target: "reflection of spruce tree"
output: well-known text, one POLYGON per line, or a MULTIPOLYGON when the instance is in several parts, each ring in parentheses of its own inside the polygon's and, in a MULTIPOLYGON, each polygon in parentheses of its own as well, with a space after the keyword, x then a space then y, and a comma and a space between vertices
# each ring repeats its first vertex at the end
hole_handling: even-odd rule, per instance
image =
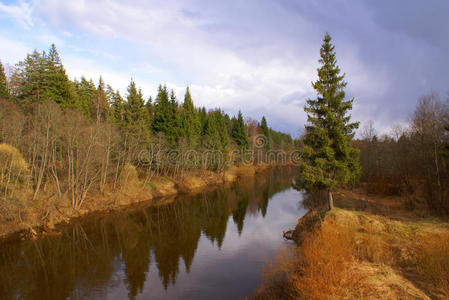
POLYGON ((241 235, 243 229, 245 216, 246 216, 246 213, 249 201, 249 196, 247 188, 237 187, 236 191, 239 198, 240 199, 234 212, 232 213, 234 222, 237 226, 239 235, 241 235))
POLYGON ((124 241, 122 251, 122 258, 125 265, 126 282, 128 286, 129 298, 134 300, 137 294, 138 293, 142 293, 146 277, 149 271, 150 261, 151 239, 148 239, 148 227, 146 223, 146 218, 142 213, 131 215, 126 223, 124 228, 126 233, 123 237, 124 241))
POLYGON ((183 259, 185 266, 187 272, 190 272, 190 268, 193 262, 194 257, 198 244, 201 234, 201 218, 202 216, 201 203, 194 198, 193 201, 184 202, 180 203, 180 210, 177 211, 182 214, 182 218, 179 223, 180 225, 179 248, 180 255, 183 259))
POLYGON ((179 271, 179 260, 180 256, 179 249, 179 238, 181 234, 181 225, 174 213, 173 205, 166 205, 168 206, 156 207, 153 211, 155 223, 154 234, 154 253, 160 277, 165 289, 167 289, 170 282, 174 285, 179 271))
POLYGON ((262 195, 262 199, 259 204, 259 208, 263 217, 265 217, 265 216, 267 212, 268 203, 270 198, 270 194, 271 178, 268 178, 268 180, 263 189, 262 195))
POLYGON ((205 235, 209 238, 212 243, 217 242, 217 245, 220 249, 223 243, 226 231, 228 218, 229 218, 229 208, 228 199, 229 191, 226 189, 219 189, 214 193, 213 197, 205 197, 203 201, 203 208, 204 212, 203 231, 205 235))

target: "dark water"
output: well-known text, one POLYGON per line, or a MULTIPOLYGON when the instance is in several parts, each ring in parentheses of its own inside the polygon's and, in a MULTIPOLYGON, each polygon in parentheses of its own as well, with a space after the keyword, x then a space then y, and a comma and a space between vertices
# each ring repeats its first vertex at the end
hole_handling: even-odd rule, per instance
POLYGON ((297 218, 306 213, 300 204, 302 197, 300 193, 290 188, 293 172, 284 169, 270 171, 252 178, 243 178, 233 185, 195 196, 179 196, 174 202, 144 207, 135 207, 119 213, 88 217, 68 226, 60 228, 62 234, 55 236, 48 236, 35 241, 28 241, 0 245, 0 299, 209 299, 242 299, 253 292, 259 284, 264 264, 267 259, 273 258, 277 249, 289 243, 281 237, 282 231, 293 227, 297 218))

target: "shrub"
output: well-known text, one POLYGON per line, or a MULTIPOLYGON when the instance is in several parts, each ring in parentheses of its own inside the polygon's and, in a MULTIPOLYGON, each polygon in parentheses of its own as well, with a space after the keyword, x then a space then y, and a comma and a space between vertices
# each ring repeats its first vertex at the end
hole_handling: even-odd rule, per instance
POLYGON ((25 198, 23 196, 27 191, 28 187, 29 175, 28 165, 23 158, 19 150, 12 146, 11 145, 2 143, 0 147, 0 208, 3 218, 8 219, 15 216, 16 210, 22 205, 21 201, 25 198))

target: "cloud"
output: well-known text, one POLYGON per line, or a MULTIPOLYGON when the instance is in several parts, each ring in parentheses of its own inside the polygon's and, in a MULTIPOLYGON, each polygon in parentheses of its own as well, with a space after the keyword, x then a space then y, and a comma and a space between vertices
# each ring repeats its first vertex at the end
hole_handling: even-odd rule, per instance
POLYGON ((29 3, 18 1, 20 2, 16 5, 7 5, 0 2, 0 12, 2 12, 12 17, 24 27, 28 29, 32 27, 33 27, 32 17, 31 16, 32 8, 29 3))
POLYGON ((174 89, 181 100, 186 86, 190 84, 195 103, 208 108, 220 107, 233 114, 240 109, 252 118, 267 117, 271 126, 295 134, 304 124, 306 117, 302 109, 305 99, 316 95, 310 83, 316 80, 320 45, 324 32, 330 31, 336 46, 338 63, 346 76, 348 97, 355 97, 353 116, 356 121, 374 120, 380 131, 386 131, 392 124, 406 120, 412 111, 419 96, 432 90, 442 93, 448 90, 449 62, 447 55, 449 48, 449 22, 446 16, 449 3, 443 0, 429 3, 412 0, 406 6, 392 1, 377 2, 365 1, 352 2, 340 0, 300 1, 285 0, 211 1, 138 0, 124 1, 112 0, 84 1, 33 0, 32 2, 0 6, 1 11, 12 11, 29 26, 40 27, 45 40, 56 39, 68 53, 62 56, 69 74, 97 77, 101 74, 110 78, 113 85, 121 90, 125 89, 132 76, 146 93, 154 95, 158 84, 165 83, 174 89))
POLYGON ((23 59, 30 50, 25 44, 6 38, 0 36, 0 45, 2 45, 0 48, 0 59, 4 62, 11 64, 23 59))

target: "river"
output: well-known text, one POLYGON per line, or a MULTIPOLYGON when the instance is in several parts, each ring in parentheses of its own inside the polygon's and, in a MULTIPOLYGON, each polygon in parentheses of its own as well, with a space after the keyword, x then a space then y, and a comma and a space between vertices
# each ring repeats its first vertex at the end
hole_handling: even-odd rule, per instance
POLYGON ((294 227, 296 220, 307 212, 301 205, 302 194, 291 188, 293 171, 284 168, 265 172, 254 177, 244 177, 235 183, 193 196, 180 195, 173 199, 161 199, 155 204, 143 203, 118 212, 86 216, 67 225, 57 227, 59 234, 20 242, 11 242, 0 245, 0 299, 7 299, 242 299, 251 294, 259 285, 265 263, 274 257, 277 250, 290 244, 282 238, 282 231, 294 227))

